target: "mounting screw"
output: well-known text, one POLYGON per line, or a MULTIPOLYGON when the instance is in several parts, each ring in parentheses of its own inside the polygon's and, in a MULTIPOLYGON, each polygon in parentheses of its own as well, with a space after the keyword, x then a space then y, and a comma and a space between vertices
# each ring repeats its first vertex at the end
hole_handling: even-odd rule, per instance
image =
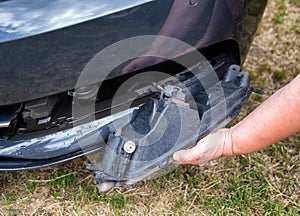
POLYGON ((124 144, 123 148, 125 152, 129 154, 133 153, 136 149, 136 144, 132 141, 128 141, 124 144))

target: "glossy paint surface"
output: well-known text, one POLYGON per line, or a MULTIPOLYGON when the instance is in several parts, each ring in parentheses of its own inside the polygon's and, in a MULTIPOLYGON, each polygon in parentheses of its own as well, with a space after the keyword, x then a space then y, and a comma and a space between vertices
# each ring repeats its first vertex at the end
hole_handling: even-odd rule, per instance
MULTIPOLYGON (((149 2, 154 0, 116 0, 112 1, 108 0, 92 0, 88 1, 60 0, 33 0, 29 1, 25 0, 14 1, 7 1, 0 4, 0 42, 27 37, 63 28, 76 24, 125 10, 141 4, 149 2)), ((129 13, 128 12, 123 14, 124 16, 129 13)))
MULTIPOLYGON (((0 2, 0 106, 35 99, 73 89, 82 70, 91 58, 100 51, 111 44, 130 37, 145 35, 161 35, 179 39, 199 49, 228 39, 236 40, 240 48, 241 61, 242 62, 251 42, 265 7, 266 0, 204 0, 200 1, 180 0, 120 0, 116 1, 102 0, 92 0, 85 4, 80 1, 71 0, 39 1, 12 0, 0 2)), ((144 50, 148 46, 157 46, 154 40, 153 44, 145 44, 144 50)), ((116 76, 122 75, 122 69, 116 72, 116 76)), ((161 50, 166 50, 164 46, 159 46, 161 50)))

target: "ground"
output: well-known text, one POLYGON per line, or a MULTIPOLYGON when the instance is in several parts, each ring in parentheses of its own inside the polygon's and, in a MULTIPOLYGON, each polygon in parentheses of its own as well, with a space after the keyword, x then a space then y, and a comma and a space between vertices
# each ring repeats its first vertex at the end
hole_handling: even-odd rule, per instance
MULTIPOLYGON (((83 168, 85 159, 80 159, 60 165, 33 171, 15 172, 0 172, 0 215, 109 215, 113 214, 128 215, 158 215, 162 214, 171 215, 269 215, 300 215, 300 133, 296 135, 254 154, 217 160, 203 166, 181 166, 169 174, 156 180, 145 181, 131 187, 117 188, 106 194, 99 194, 94 186, 93 174, 83 168)), ((264 90, 266 95, 253 95, 235 122, 243 118, 269 96, 300 73, 300 4, 299 0, 270 0, 264 17, 244 66, 244 70, 249 71, 253 79, 253 85, 264 90)))

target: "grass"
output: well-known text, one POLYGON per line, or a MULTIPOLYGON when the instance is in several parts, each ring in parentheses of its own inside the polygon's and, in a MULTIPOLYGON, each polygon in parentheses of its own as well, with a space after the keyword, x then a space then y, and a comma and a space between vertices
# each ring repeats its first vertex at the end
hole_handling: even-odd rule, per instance
MULTIPOLYGON (((86 162, 84 158, 75 160, 64 164, 32 171, 12 172, 0 172, 0 215, 133 215, 252 215, 300 215, 300 133, 296 135, 282 141, 271 147, 254 154, 221 159, 202 166, 180 166, 167 175, 157 179, 141 182, 131 187, 117 188, 105 194, 99 194, 95 187, 92 173, 84 169, 82 165, 86 162)), ((300 34, 296 32, 300 25, 299 16, 300 5, 298 0, 270 0, 267 11, 244 66, 250 73, 253 80, 253 85, 265 91, 266 95, 253 95, 240 115, 235 121, 235 123, 243 118, 270 95, 293 78, 300 71, 299 64, 300 34)))
POLYGON ((300 1, 296 0, 290 0, 288 1, 298 7, 300 7, 300 1))
POLYGON ((274 18, 275 22, 280 23, 280 24, 284 22, 284 19, 287 14, 286 7, 286 2, 288 1, 284 0, 276 0, 277 11, 276 12, 274 18))

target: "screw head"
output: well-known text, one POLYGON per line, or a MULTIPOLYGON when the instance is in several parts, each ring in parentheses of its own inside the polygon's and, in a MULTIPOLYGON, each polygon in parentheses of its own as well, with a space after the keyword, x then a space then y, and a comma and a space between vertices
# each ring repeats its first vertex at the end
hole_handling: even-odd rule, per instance
POLYGON ((130 154, 134 152, 136 149, 136 144, 132 141, 128 141, 124 144, 123 148, 125 152, 130 154))

